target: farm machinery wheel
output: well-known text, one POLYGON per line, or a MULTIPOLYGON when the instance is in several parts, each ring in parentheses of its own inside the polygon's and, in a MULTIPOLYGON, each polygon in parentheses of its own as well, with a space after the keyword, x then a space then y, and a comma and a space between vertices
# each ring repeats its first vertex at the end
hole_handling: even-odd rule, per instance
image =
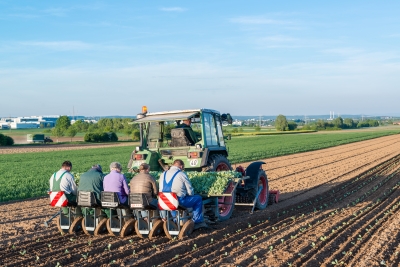
POLYGON ((96 227, 94 231, 94 236, 98 236, 103 233, 107 232, 107 223, 108 219, 107 218, 103 218, 105 219, 102 219, 96 227))
POLYGON ((181 228, 180 233, 179 231, 178 239, 182 240, 183 239, 188 236, 193 232, 194 228, 194 221, 192 220, 188 220, 181 228))
MULTIPOLYGON (((218 204, 217 202, 218 209, 216 212, 216 221, 223 221, 228 220, 231 216, 233 212, 236 197, 233 191, 234 186, 230 184, 225 192, 229 194, 232 193, 232 196, 226 196, 218 198, 218 204)), ((203 168, 203 171, 210 171, 214 172, 225 171, 231 171, 232 169, 231 164, 225 156, 221 154, 214 154, 209 157, 207 167, 203 168)))
POLYGON ((224 171, 228 171, 232 170, 231 164, 225 156, 220 154, 214 154, 209 157, 207 164, 207 166, 203 168, 204 173, 205 172, 210 171, 215 172, 224 171))
POLYGON ((72 223, 71 224, 69 231, 70 234, 72 234, 81 230, 82 230, 82 223, 83 217, 76 217, 72 223))
POLYGON ((178 225, 171 221, 169 223, 169 228, 168 230, 168 225, 166 220, 164 223, 163 221, 163 227, 165 234, 169 239, 173 239, 173 237, 169 232, 169 230, 174 231, 178 231, 178 225))
POLYGON ((269 191, 267 175, 266 175, 265 171, 261 170, 260 170, 258 174, 258 182, 256 187, 251 189, 248 191, 248 195, 251 200, 254 200, 260 187, 262 186, 262 189, 256 200, 255 204, 255 208, 262 210, 266 208, 269 202, 269 191))
POLYGON ((60 233, 65 233, 65 234, 69 233, 69 230, 67 229, 62 229, 60 220, 62 219, 59 217, 58 217, 56 222, 57 226, 58 229, 60 233))
POLYGON ((141 231, 139 230, 148 230, 148 226, 147 222, 143 219, 142 218, 138 218, 135 223, 134 226, 136 234, 139 238, 145 238, 145 236, 139 232, 141 231))
POLYGON ((153 223, 152 228, 149 233, 148 238, 151 240, 162 233, 163 231, 163 222, 160 218, 153 223))
POLYGON ((128 219, 130 220, 126 221, 122 228, 120 232, 120 237, 125 237, 132 234, 135 227, 135 220, 133 219, 128 219))

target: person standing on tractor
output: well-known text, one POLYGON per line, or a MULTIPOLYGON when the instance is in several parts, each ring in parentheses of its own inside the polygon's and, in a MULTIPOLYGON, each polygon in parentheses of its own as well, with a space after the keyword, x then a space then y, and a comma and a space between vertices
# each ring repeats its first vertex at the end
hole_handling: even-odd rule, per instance
POLYGON ((91 167, 87 172, 81 174, 80 179, 80 181, 78 191, 84 191, 93 192, 95 196, 97 204, 101 206, 101 192, 104 191, 103 188, 103 181, 105 176, 102 171, 102 168, 100 164, 96 164, 91 167))
MULTIPOLYGON (((160 177, 159 184, 160 192, 174 192, 178 197, 179 206, 180 205, 186 208, 193 208, 193 220, 195 224, 194 229, 204 228, 208 227, 204 220, 202 212, 202 197, 198 195, 194 195, 194 190, 192 185, 186 174, 183 172, 184 168, 184 163, 181 159, 176 159, 173 163, 169 170, 162 173, 160 177)), ((175 212, 171 212, 174 217, 175 212)))
MULTIPOLYGON (((69 161, 64 161, 62 164, 61 169, 53 174, 50 178, 49 182, 50 184, 50 191, 55 192, 62 191, 67 199, 69 206, 77 206, 77 186, 75 182, 74 177, 70 172, 72 168, 72 163, 69 161)), ((76 212, 76 216, 81 216, 81 210, 77 207, 76 212)), ((63 213, 68 215, 68 208, 63 208, 63 213)))
MULTIPOLYGON (((157 197, 158 193, 158 187, 156 182, 154 178, 149 174, 150 168, 149 164, 143 163, 139 166, 139 170, 140 172, 138 175, 134 176, 130 182, 130 192, 133 193, 137 193, 146 194, 147 199, 150 205, 157 207, 158 203, 157 197)), ((143 217, 147 216, 147 212, 143 210, 142 215, 143 217)))
POLYGON ((112 162, 110 165, 110 173, 104 177, 103 185, 104 191, 109 192, 117 192, 120 202, 123 206, 128 204, 128 196, 130 192, 127 184, 125 176, 121 173, 122 167, 120 163, 118 162, 112 162))
POLYGON ((185 131, 185 135, 189 141, 190 145, 194 145, 197 141, 198 143, 198 139, 196 135, 196 134, 191 127, 191 119, 186 119, 182 121, 183 122, 174 128, 179 129, 184 129, 185 131))

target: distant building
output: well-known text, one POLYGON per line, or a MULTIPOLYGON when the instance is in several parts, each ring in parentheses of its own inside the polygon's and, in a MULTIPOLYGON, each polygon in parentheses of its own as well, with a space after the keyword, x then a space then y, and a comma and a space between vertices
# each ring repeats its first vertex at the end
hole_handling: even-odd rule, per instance
POLYGON ((8 118, 4 118, 0 119, 0 125, 6 125, 12 129, 21 129, 36 128, 40 128, 41 124, 45 127, 54 127, 58 118, 61 117, 58 115, 54 115, 56 116, 36 116, 24 117, 8 118))
POLYGON ((236 120, 232 122, 232 126, 239 126, 239 127, 243 125, 243 121, 236 120))

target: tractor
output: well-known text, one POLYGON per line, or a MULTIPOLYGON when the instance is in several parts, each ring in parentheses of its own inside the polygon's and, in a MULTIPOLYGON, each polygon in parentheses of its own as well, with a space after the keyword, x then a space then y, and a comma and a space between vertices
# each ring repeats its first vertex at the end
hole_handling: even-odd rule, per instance
MULTIPOLYGON (((196 109, 149 113, 146 106, 142 106, 142 112, 137 115, 137 119, 133 123, 139 124, 140 138, 140 144, 133 150, 127 167, 134 172, 143 163, 148 163, 152 171, 160 171, 167 170, 176 159, 181 159, 185 164, 185 171, 215 172, 232 170, 228 157, 228 150, 225 142, 230 139, 230 135, 224 136, 222 123, 232 124, 232 118, 229 113, 223 114, 213 109, 196 109), (190 119, 190 127, 181 127, 183 122, 190 119)), ((224 194, 217 196, 204 196, 203 201, 206 216, 212 221, 224 221, 230 218, 235 204, 252 206, 258 209, 265 209, 268 203, 277 202, 277 191, 269 191, 267 176, 262 168, 263 162, 253 162, 246 169, 239 167, 237 171, 242 172, 245 178, 234 181, 227 185, 224 194)))

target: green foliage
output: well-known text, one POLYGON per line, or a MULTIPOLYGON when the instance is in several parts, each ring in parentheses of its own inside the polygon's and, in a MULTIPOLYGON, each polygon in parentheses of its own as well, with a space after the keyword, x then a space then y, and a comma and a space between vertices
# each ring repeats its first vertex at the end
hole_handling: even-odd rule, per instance
POLYGON ((53 136, 55 136, 57 138, 57 142, 58 142, 58 138, 61 137, 65 135, 65 129, 61 127, 54 127, 51 132, 53 136))
POLYGON ((293 121, 289 121, 288 124, 288 130, 291 131, 296 130, 298 125, 293 121))
POLYGON ((132 140, 135 141, 139 141, 140 139, 140 132, 138 130, 134 130, 132 133, 132 140))
MULTIPOLYGON (((61 163, 66 160, 70 160, 73 164, 73 171, 79 173, 87 171, 92 165, 97 163, 106 166, 115 161, 120 162, 123 166, 127 166, 133 147, 128 146, 126 147, 118 147, 100 148, 77 150, 12 154, 0 154, 0 185, 0 202, 18 199, 23 199, 41 196, 46 196, 46 192, 49 187, 49 181, 51 174, 60 169, 61 163)), ((228 142, 229 150, 229 159, 232 164, 236 163, 274 157, 325 148, 399 133, 399 131, 389 130, 389 131, 346 132, 323 134, 289 135, 256 136, 246 137, 238 137, 234 138, 228 142)), ((132 177, 132 174, 126 174, 128 179, 132 177)), ((196 179, 193 177, 193 184, 197 183, 196 179)), ((196 185, 200 193, 202 189, 196 185)), ((212 190, 208 189, 210 194, 212 190)))
POLYGON ((288 126, 288 122, 286 117, 285 116, 280 114, 281 115, 278 115, 275 121, 275 126, 276 130, 281 131, 285 131, 289 130, 288 126))
POLYGON ((257 132, 261 131, 261 127, 259 126, 257 126, 253 129, 257 132))
POLYGON ((229 150, 229 159, 231 163, 237 163, 285 155, 321 149, 349 143, 365 140, 393 134, 398 134, 400 130, 388 130, 386 131, 350 132, 309 134, 291 134, 271 135, 247 137, 235 137, 227 143, 229 150))
POLYGON ((61 129, 61 130, 65 131, 71 126, 71 122, 68 116, 64 115, 65 116, 61 116, 57 119, 56 123, 55 128, 61 129))
POLYGON ((0 133, 0 146, 10 146, 14 144, 14 139, 9 136, 4 135, 0 133))
POLYGON ((72 138, 75 137, 78 131, 75 127, 72 126, 68 128, 65 133, 66 135, 67 136, 71 138, 71 142, 72 142, 72 138))
POLYGON ((114 142, 118 141, 118 136, 113 132, 104 132, 102 133, 86 133, 84 137, 84 141, 87 142, 114 142))

